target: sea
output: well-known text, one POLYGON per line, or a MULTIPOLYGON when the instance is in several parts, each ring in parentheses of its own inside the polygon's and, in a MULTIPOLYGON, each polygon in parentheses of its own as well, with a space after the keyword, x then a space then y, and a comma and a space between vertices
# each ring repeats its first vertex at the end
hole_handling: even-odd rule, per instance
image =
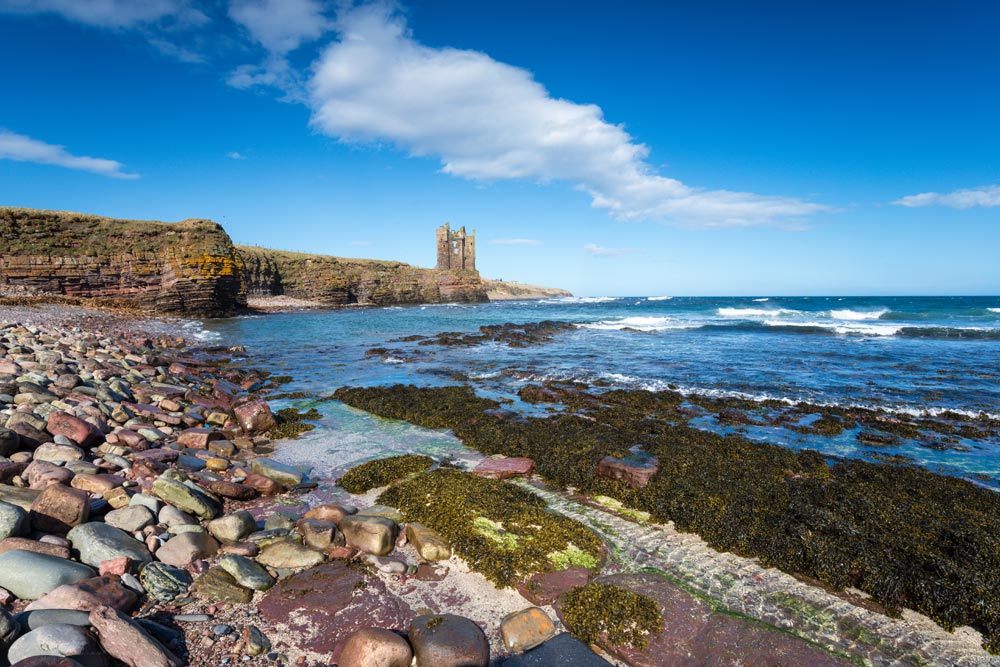
MULTIPOLYGON (((1000 297, 682 297, 657 295, 628 297, 584 297, 471 304, 445 304, 272 313, 190 324, 190 332, 210 344, 247 347, 247 364, 292 377, 281 391, 308 393, 308 397, 279 401, 278 407, 316 407, 323 415, 315 430, 282 451, 289 462, 316 466, 321 474, 334 475, 363 460, 394 453, 468 454, 450 434, 374 417, 334 401, 317 401, 342 386, 470 384, 482 395, 503 400, 525 414, 538 414, 543 408, 518 401, 518 391, 527 384, 555 380, 596 384, 596 392, 614 388, 677 391, 689 396, 732 397, 785 403, 879 408, 902 418, 957 412, 972 418, 1000 419, 1000 297), (475 346, 423 345, 403 338, 450 332, 474 333, 483 325, 547 321, 572 322, 575 326, 534 347, 512 347, 495 341, 475 346)), ((907 462, 1000 490, 1000 442, 994 437, 972 440, 950 437, 947 446, 907 439, 880 449, 879 455, 896 454, 907 462)), ((834 437, 811 436, 770 425, 728 426, 708 417, 691 421, 693 426, 799 449, 815 449, 831 457, 872 457, 872 451, 849 429, 834 437)))

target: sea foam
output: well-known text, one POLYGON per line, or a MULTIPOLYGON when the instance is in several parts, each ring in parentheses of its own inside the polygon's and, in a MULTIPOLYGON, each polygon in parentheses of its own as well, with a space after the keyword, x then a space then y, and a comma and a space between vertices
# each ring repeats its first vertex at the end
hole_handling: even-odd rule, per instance
POLYGON ((761 317, 770 317, 802 314, 802 311, 792 309, 780 308, 765 309, 757 308, 744 308, 722 307, 717 310, 718 315, 724 317, 750 318, 761 317))
POLYGON ((615 330, 632 329, 642 331, 657 331, 673 329, 687 329, 700 327, 703 323, 690 321, 683 321, 668 317, 649 317, 638 316, 634 317, 627 317, 578 325, 582 328, 601 330, 615 330))
POLYGON ((996 313, 1000 313, 1000 308, 987 308, 987 310, 996 313))
POLYGON ((652 296, 647 298, 648 301, 663 301, 672 299, 674 297, 668 296, 652 296))
POLYGON ((858 311, 846 309, 840 310, 830 310, 830 316, 836 319, 857 321, 866 320, 878 320, 890 310, 886 309, 882 309, 873 311, 858 311))

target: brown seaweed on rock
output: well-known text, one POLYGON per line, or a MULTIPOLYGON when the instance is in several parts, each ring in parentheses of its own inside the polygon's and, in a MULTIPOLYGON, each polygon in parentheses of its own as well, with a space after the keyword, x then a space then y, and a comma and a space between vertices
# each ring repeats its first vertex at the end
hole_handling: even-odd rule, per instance
MULTIPOLYGON (((947 629, 967 624, 984 630, 987 650, 1000 651, 1000 511, 1000 494, 960 479, 944 476, 911 465, 886 465, 860 460, 831 460, 814 451, 796 451, 735 436, 723 436, 681 425, 676 394, 621 391, 562 398, 563 405, 581 412, 523 419, 493 410, 497 403, 477 397, 470 387, 339 389, 337 399, 377 414, 436 428, 451 428, 465 444, 484 453, 533 457, 540 475, 559 486, 611 496, 664 522, 673 521, 679 530, 695 532, 716 548, 759 559, 763 564, 814 578, 834 588, 857 587, 891 611, 909 607, 932 618, 947 629), (660 469, 643 490, 594 476, 596 463, 606 455, 620 457, 637 445, 659 459, 660 469)), ((874 422, 872 412, 843 411, 838 417, 874 422)), ((390 490, 394 501, 403 501, 402 485, 390 490)), ((881 419, 877 428, 895 431, 892 421, 881 419)))

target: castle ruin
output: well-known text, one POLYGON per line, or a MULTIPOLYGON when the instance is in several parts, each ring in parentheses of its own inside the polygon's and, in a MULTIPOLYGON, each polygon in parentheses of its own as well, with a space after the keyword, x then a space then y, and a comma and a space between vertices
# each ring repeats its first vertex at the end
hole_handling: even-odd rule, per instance
POLYGON ((475 230, 467 234, 464 226, 457 230, 451 230, 450 223, 446 223, 437 229, 437 270, 467 271, 475 272, 475 230))

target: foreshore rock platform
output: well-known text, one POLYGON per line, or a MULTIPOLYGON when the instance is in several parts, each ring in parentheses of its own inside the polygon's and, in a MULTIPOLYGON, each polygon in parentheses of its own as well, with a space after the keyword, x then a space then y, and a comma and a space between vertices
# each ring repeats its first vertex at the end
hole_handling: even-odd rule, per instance
POLYGON ((554 492, 535 480, 512 482, 542 497, 552 510, 592 528, 606 543, 609 557, 599 573, 563 571, 522 590, 498 589, 457 555, 429 562, 394 509, 374 507, 378 489, 346 498, 330 479, 282 462, 297 443, 273 441, 298 415, 272 411, 266 399, 275 389, 266 372, 243 367, 240 348, 203 348, 179 335, 178 321, 134 319, 71 307, 0 308, 0 587, 0 645, 26 666, 45 654, 110 666, 183 665, 368 665, 363 656, 393 655, 391 664, 424 666, 456 664, 554 665, 552 655, 573 656, 573 665, 667 665, 998 665, 980 646, 982 638, 970 628, 947 633, 928 619, 907 612, 893 620, 859 598, 833 594, 745 558, 712 550, 696 536, 621 515, 588 499, 554 492), (598 580, 640 591, 658 602, 664 626, 642 649, 614 644, 602 636, 592 648, 565 634, 560 595, 599 574, 598 580), (360 523, 385 533, 379 543, 348 526, 360 523), (42 640, 58 624, 61 641, 42 640), (522 651, 538 636, 543 644, 522 651))

